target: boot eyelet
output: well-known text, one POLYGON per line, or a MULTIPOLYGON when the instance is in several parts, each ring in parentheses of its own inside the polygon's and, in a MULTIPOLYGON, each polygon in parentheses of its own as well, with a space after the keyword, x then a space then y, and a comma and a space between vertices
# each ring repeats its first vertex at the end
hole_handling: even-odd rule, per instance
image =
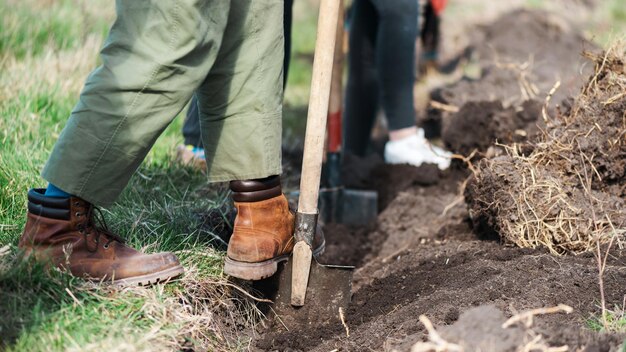
POLYGON ((105 249, 109 249, 110 246, 108 244, 104 244, 103 247, 105 249))
POLYGON ((80 203, 79 202, 74 202, 74 206, 78 206, 76 207, 80 206, 80 203))
POLYGON ((82 216, 82 213, 78 212, 77 213, 76 211, 75 216, 78 217, 82 216))

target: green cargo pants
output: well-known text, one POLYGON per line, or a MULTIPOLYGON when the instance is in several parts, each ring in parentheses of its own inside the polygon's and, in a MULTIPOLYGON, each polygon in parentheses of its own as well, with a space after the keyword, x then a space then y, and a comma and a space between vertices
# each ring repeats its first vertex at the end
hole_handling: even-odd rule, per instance
POLYGON ((79 99, 42 173, 46 180, 63 190, 100 206, 107 206, 114 202, 159 136, 183 108, 195 91, 199 101, 202 135, 207 160, 209 182, 259 178, 281 173, 281 162, 283 27, 283 0, 116 0, 117 18, 101 51, 102 65, 89 75, 79 99))

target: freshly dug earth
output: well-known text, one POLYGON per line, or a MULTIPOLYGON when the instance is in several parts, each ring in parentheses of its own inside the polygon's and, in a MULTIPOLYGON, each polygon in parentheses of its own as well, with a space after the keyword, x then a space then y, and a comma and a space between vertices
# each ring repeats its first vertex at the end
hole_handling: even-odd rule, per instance
POLYGON ((561 84, 552 97, 552 107, 578 92, 584 82, 580 72, 589 70, 580 54, 583 48, 592 49, 593 45, 589 43, 563 19, 542 11, 516 10, 500 18, 490 25, 474 30, 470 46, 474 60, 473 65, 478 65, 481 71, 479 79, 466 79, 433 93, 432 99, 458 108, 459 112, 451 113, 431 109, 428 119, 441 119, 442 138, 448 148, 459 154, 468 155, 474 151, 485 152, 496 140, 501 143, 519 141, 538 133, 537 124, 545 99, 558 80, 561 84))
MULTIPOLYGON (((584 347, 591 351, 615 350, 626 338, 626 334, 602 334, 591 331, 584 323, 600 312, 596 304, 599 299, 597 264, 593 255, 555 257, 546 251, 505 247, 496 241, 482 239, 473 232, 465 205, 458 200, 459 191, 444 178, 438 184, 430 186, 413 186, 401 192, 380 215, 377 228, 369 234, 369 240, 382 243, 374 248, 363 246, 359 238, 337 231, 340 227, 326 227, 330 252, 336 242, 352 240, 353 246, 342 246, 341 251, 354 251, 345 256, 362 263, 355 273, 352 303, 346 314, 346 323, 350 330, 349 338, 343 325, 318 326, 313 322, 304 322, 304 326, 290 326, 288 331, 277 321, 254 342, 255 349, 266 351, 329 351, 336 349, 343 351, 408 351, 414 343, 426 340, 426 333, 417 316, 424 314, 437 325, 452 325, 468 308, 492 304, 508 316, 517 311, 566 304, 574 308, 573 314, 536 317, 533 329, 544 336, 544 341, 552 346, 584 347)), ((626 270, 624 253, 616 249, 608 260, 604 284, 609 306, 621 305, 625 294, 626 270)))
POLYGON ((605 55, 592 57, 596 66, 596 71, 581 94, 576 99, 570 111, 550 122, 542 136, 525 152, 514 146, 507 148, 508 155, 483 160, 466 193, 472 219, 479 230, 497 232, 506 242, 532 248, 544 246, 557 255, 567 252, 582 252, 595 249, 596 242, 605 243, 626 238, 626 90, 626 56, 621 48, 613 48, 605 55))

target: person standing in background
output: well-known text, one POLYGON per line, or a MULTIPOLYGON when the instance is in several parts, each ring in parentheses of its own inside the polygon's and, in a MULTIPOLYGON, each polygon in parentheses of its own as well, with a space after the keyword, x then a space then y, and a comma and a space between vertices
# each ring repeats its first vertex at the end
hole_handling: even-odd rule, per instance
POLYGON ((443 169, 449 168, 451 157, 450 153, 429 143, 424 136, 424 130, 416 126, 416 115, 413 98, 413 88, 416 76, 415 71, 416 54, 415 45, 419 32, 418 21, 419 9, 417 0, 354 0, 350 28, 348 61, 349 67, 344 120, 344 151, 359 156, 366 155, 371 133, 380 104, 387 120, 389 129, 389 141, 385 144, 384 156, 387 163, 419 166, 425 163, 432 163, 443 169))

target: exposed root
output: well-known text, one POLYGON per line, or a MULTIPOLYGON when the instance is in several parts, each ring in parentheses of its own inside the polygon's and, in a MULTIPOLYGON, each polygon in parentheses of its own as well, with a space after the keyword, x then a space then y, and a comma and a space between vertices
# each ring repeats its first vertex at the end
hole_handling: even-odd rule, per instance
POLYGON ((460 352, 465 351, 460 345, 448 342, 442 338, 438 332, 435 329, 431 321, 424 315, 420 315, 419 320, 425 327, 428 332, 430 342, 420 342, 416 344, 411 348, 411 352, 460 352))
POLYGON ((569 350, 568 346, 560 346, 554 347, 545 342, 543 336, 531 329, 533 318, 538 315, 564 312, 569 314, 573 308, 562 304, 555 307, 534 309, 515 315, 503 323, 504 317, 500 311, 496 309, 495 314, 487 306, 471 309, 452 326, 442 328, 440 334, 434 327, 430 320, 422 314, 419 319, 427 331, 429 341, 415 343, 410 352, 441 352, 446 351, 453 352, 483 350, 529 352, 564 352, 569 350), (473 329, 473 325, 464 325, 469 321, 473 322, 480 316, 487 320, 484 324, 494 323, 493 328, 471 330, 468 333, 466 329, 473 329), (458 333, 459 329, 463 329, 466 333, 458 333))
POLYGON ((341 322, 344 328, 346 333, 346 337, 350 337, 350 331, 349 327, 346 322, 344 313, 343 308, 340 307, 339 310, 339 314, 341 322))
POLYGON ((434 108, 442 111, 454 113, 459 112, 460 108, 456 106, 432 100, 431 100, 429 104, 430 106, 434 108))
POLYGON ((546 308, 540 308, 534 309, 521 313, 514 315, 503 324, 501 328, 507 328, 519 322, 522 322, 524 326, 528 328, 532 326, 534 316, 538 315, 549 314, 564 312, 568 314, 572 312, 573 308, 569 306, 563 304, 559 304, 558 306, 546 308))

